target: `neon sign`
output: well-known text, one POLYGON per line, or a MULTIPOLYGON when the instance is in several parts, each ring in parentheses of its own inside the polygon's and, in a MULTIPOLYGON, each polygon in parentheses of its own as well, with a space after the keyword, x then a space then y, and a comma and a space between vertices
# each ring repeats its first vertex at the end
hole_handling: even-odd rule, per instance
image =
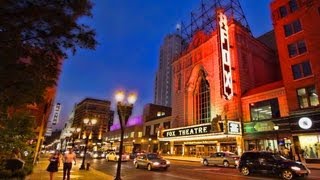
POLYGON ((231 62, 230 56, 229 43, 228 31, 227 18, 225 14, 221 12, 217 12, 218 16, 219 26, 219 33, 220 43, 221 55, 222 67, 223 87, 223 94, 227 100, 231 99, 233 95, 232 82, 231 62))

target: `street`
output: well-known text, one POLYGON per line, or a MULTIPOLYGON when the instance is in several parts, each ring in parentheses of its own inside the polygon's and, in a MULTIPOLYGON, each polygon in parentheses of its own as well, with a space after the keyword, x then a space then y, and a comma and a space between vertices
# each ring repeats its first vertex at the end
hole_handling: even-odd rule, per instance
MULTIPOLYGON (((183 180, 181 179, 188 180, 217 179, 254 179, 260 180, 267 179, 277 179, 277 177, 265 175, 253 175, 246 177, 240 174, 236 168, 228 168, 213 166, 203 166, 197 162, 192 162, 182 161, 170 160, 171 166, 167 171, 159 170, 150 171, 150 172, 146 169, 135 169, 131 160, 127 162, 122 162, 121 174, 123 179, 128 180, 136 180, 141 178, 141 180, 183 180)), ((104 159, 92 159, 90 161, 93 168, 97 170, 113 176, 116 174, 117 162, 112 161, 108 162, 104 159)), ((315 180, 320 178, 320 170, 311 170, 311 174, 306 179, 311 180, 315 180)))

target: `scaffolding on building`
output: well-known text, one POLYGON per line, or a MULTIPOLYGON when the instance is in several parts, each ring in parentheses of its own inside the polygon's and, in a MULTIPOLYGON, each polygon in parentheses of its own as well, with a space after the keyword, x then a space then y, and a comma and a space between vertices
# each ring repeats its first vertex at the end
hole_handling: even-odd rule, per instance
POLYGON ((187 20, 188 23, 182 22, 178 29, 176 30, 180 31, 180 36, 184 39, 186 44, 190 43, 194 34, 200 30, 207 34, 209 34, 215 30, 217 26, 217 18, 216 14, 218 9, 223 9, 225 14, 228 18, 236 21, 241 24, 245 28, 246 28, 251 35, 252 35, 250 28, 240 4, 239 0, 201 0, 201 7, 191 12, 190 16, 190 20, 191 21, 187 20))

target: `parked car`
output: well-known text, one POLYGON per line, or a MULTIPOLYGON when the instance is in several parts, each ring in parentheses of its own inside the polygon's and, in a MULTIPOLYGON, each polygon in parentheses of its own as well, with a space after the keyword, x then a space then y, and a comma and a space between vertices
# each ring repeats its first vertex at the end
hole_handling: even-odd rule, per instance
POLYGON ((236 167, 238 165, 239 157, 233 153, 229 152, 216 152, 218 153, 213 153, 211 156, 205 157, 202 158, 201 163, 206 166, 211 165, 223 165, 225 167, 234 166, 236 167))
POLYGON ((135 167, 135 168, 144 167, 148 169, 150 171, 154 169, 158 169, 163 168, 161 169, 167 170, 170 166, 170 161, 164 159, 160 156, 154 153, 146 153, 141 155, 140 155, 135 158, 133 162, 135 167))
MULTIPOLYGON (((108 153, 106 156, 107 161, 118 161, 119 157, 119 152, 113 152, 115 151, 108 153)), ((128 161, 130 159, 128 154, 124 154, 126 153, 122 154, 122 159, 120 160, 124 161, 128 161)))
POLYGON ((97 159, 101 158, 105 158, 106 156, 105 152, 101 151, 93 151, 91 155, 93 157, 91 158, 97 159))
POLYGON ((243 153, 240 159, 238 168, 241 173, 246 176, 252 173, 265 173, 274 174, 280 176, 284 179, 289 180, 293 179, 296 176, 306 176, 311 173, 310 172, 310 171, 306 166, 299 162, 297 162, 287 159, 280 155, 269 152, 261 151, 263 152, 247 152, 243 153))

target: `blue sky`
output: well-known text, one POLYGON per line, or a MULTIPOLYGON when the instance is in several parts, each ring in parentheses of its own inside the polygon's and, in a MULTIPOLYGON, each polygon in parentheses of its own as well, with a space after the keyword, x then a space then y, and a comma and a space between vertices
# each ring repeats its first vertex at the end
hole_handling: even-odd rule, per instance
MULTIPOLYGON (((62 103, 62 109, 59 123, 55 128, 61 128, 66 120, 74 105, 86 97, 111 100, 112 104, 112 108, 114 111, 114 93, 117 89, 121 88, 138 93, 138 99, 134 109, 134 115, 138 115, 142 114, 143 105, 153 102, 154 88, 154 79, 158 63, 159 49, 166 34, 174 32, 176 24, 183 20, 189 18, 190 12, 200 7, 200 0, 119 0, 115 1, 111 0, 95 0, 93 10, 93 17, 84 19, 82 21, 96 30, 98 45, 96 50, 79 50, 74 56, 70 55, 64 62, 58 85, 56 101, 62 103)), ((272 29, 271 18, 269 10, 269 4, 271 0, 240 0, 241 5, 254 36, 258 36, 272 29)))

